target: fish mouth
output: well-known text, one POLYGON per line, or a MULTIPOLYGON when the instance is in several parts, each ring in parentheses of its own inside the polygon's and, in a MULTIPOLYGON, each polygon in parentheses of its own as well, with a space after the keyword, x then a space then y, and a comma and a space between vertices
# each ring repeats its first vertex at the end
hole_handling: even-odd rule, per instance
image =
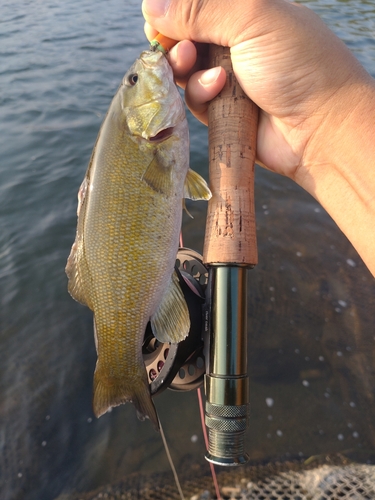
POLYGON ((160 131, 154 136, 149 137, 149 141, 152 142, 161 142, 167 139, 172 136, 174 129, 174 127, 169 127, 160 131))

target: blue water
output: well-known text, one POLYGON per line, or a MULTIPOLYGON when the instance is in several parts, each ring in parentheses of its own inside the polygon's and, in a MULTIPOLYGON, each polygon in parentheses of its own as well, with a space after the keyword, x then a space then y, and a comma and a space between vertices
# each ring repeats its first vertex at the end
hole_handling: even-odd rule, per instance
MULTIPOLYGON (((126 405, 96 420, 91 409, 92 374, 96 363, 90 311, 74 302, 66 292, 65 262, 74 238, 76 221, 76 196, 101 122, 123 74, 146 45, 139 0, 75 1, 39 0, 2 3, 0 24, 0 159, 0 299, 0 496, 2 500, 50 500, 64 491, 88 490, 137 470, 150 472, 168 469, 160 440, 149 424, 137 421, 132 405, 126 405)), ((249 302, 249 321, 252 418, 249 433, 249 450, 252 460, 297 453, 310 455, 352 448, 360 450, 375 446, 374 409, 374 282, 355 251, 318 204, 289 181, 258 169, 256 179, 257 222, 260 263, 252 273, 249 302)), ((347 44, 370 73, 375 76, 375 7, 371 1, 304 1, 317 12, 347 44)), ((165 393, 155 400, 177 464, 194 461, 206 466, 195 393, 165 393)), ((207 131, 189 116, 192 140, 191 153, 192 168, 207 176, 207 131)), ((184 222, 185 245, 202 251, 206 205, 198 203, 188 207, 195 218, 184 222)))

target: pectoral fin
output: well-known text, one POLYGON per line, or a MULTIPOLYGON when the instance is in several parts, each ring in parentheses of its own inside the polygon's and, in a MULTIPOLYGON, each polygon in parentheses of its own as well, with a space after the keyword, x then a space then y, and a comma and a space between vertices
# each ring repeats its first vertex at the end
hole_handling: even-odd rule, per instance
POLYGON ((158 159, 158 155, 155 155, 153 159, 147 168, 143 175, 142 180, 146 182, 153 190, 166 196, 171 196, 173 193, 173 185, 172 172, 171 168, 163 166, 158 159))
POLYGON ((184 188, 184 197, 194 200, 208 200, 213 196, 205 180, 197 173, 189 168, 185 181, 184 188))
POLYGON ((188 335, 190 328, 190 318, 188 308, 184 296, 180 287, 177 274, 174 272, 168 287, 162 299, 162 301, 157 311, 151 318, 151 325, 153 333, 160 342, 167 343, 177 343, 183 340, 188 335))

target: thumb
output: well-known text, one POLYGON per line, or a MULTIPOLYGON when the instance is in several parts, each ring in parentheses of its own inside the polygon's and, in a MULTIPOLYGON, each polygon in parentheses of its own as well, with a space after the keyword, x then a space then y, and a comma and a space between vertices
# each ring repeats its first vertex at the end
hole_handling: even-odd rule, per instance
POLYGON ((197 42, 208 43, 231 47, 236 44, 249 38, 249 31, 252 27, 255 19, 260 13, 257 7, 266 0, 255 0, 243 2, 224 2, 220 0, 143 0, 142 8, 145 19, 153 28, 167 36, 176 40, 190 39, 197 42))

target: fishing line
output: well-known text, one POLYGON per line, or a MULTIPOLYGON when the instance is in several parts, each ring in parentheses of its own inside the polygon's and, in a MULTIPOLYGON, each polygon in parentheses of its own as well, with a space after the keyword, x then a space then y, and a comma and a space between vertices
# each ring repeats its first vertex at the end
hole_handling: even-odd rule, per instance
MULTIPOLYGON (((202 427, 206 449, 207 451, 209 446, 208 439, 207 430, 205 425, 204 412, 202 396, 200 386, 197 390, 200 414, 202 427)), ((215 470, 213 462, 209 462, 213 482, 217 498, 217 500, 222 500, 220 491, 217 479, 216 471, 215 470)))
MULTIPOLYGON (((198 386, 197 391, 199 406, 199 410, 201 421, 202 428, 206 449, 207 451, 209 446, 208 439, 207 430, 205 425, 204 414, 204 410, 202 396, 200 387, 198 386)), ((211 473, 212 478, 215 491, 218 500, 222 500, 217 478, 216 472, 213 463, 209 462, 211 473)), ((183 247, 183 234, 181 229, 180 234, 180 247, 183 247)))
POLYGON ((169 463, 174 477, 176 485, 180 495, 181 500, 185 500, 185 499, 179 480, 171 455, 169 450, 164 432, 159 418, 159 424, 161 436, 169 463))

